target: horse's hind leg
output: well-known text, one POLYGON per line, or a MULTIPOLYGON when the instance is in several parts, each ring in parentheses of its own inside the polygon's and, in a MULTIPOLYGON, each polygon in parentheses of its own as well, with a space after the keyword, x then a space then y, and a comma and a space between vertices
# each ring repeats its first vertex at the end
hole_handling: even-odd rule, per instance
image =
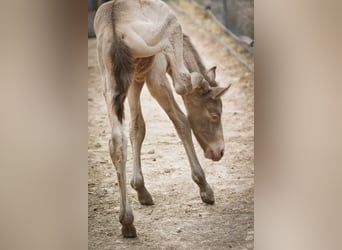
POLYGON ((136 230, 133 224, 134 218, 128 199, 126 184, 126 170, 127 148, 127 139, 124 133, 123 126, 118 119, 117 115, 113 110, 114 97, 116 96, 116 90, 115 88, 116 84, 112 70, 112 64, 109 51, 110 47, 110 41, 103 42, 102 37, 97 39, 98 44, 99 62, 103 79, 105 83, 105 89, 104 94, 107 105, 107 109, 110 123, 112 128, 111 137, 109 141, 109 145, 110 155, 117 172, 120 192, 120 205, 119 220, 122 225, 122 233, 124 237, 136 237, 136 230))
POLYGON ((145 135, 145 124, 142 113, 140 101, 140 95, 144 82, 136 82, 130 87, 128 95, 128 100, 131 114, 130 131, 130 138, 132 147, 133 155, 133 176, 131 182, 131 186, 137 191, 138 195, 139 202, 143 205, 153 205, 154 203, 152 198, 145 186, 142 172, 141 167, 141 148, 145 135))

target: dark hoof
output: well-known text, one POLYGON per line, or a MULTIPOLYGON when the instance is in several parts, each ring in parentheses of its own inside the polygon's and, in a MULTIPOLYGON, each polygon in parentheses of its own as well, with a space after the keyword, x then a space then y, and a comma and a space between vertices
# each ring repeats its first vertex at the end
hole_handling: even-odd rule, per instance
POLYGON ((146 188, 144 188, 143 191, 138 192, 138 199, 141 205, 154 205, 154 203, 152 197, 149 192, 148 192, 146 188))
POLYGON ((206 203, 211 205, 215 203, 215 200, 213 191, 209 185, 205 188, 207 189, 203 192, 200 192, 200 194, 202 201, 206 203))
POLYGON ((145 194, 144 196, 142 195, 138 195, 138 198, 141 205, 154 205, 154 202, 150 194, 148 192, 148 195, 145 194))
POLYGON ((131 225, 128 225, 122 226, 122 233, 123 237, 128 238, 136 238, 137 236, 135 227, 132 223, 131 225))

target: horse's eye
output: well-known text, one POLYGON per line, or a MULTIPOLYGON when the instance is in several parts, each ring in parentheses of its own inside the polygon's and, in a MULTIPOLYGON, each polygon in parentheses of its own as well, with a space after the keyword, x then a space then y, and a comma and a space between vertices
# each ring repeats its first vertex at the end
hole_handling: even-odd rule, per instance
POLYGON ((211 121, 218 122, 220 118, 220 115, 216 113, 209 112, 208 114, 211 121))

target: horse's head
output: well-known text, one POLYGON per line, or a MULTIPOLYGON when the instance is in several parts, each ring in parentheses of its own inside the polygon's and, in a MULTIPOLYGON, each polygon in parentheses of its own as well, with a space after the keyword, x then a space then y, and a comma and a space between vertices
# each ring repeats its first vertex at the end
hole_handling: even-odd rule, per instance
POLYGON ((191 74, 191 81, 193 85, 193 90, 185 95, 183 95, 184 102, 188 115, 188 120, 196 138, 203 150, 205 157, 214 161, 219 161, 222 157, 224 153, 224 138, 221 120, 222 106, 221 96, 229 89, 231 85, 224 87, 219 87, 215 80, 215 73, 216 67, 212 67, 207 73, 208 82, 201 74, 195 72, 191 74))

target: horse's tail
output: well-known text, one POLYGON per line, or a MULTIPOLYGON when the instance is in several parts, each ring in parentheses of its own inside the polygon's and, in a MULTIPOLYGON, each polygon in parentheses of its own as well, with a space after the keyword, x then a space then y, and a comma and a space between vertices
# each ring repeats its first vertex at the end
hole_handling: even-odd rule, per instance
POLYGON ((129 87, 133 80, 134 68, 134 59, 130 50, 128 46, 124 42, 120 36, 116 32, 116 21, 118 4, 114 0, 113 4, 111 16, 112 16, 112 20, 113 32, 114 40, 111 46, 110 53, 111 58, 113 67, 112 71, 114 75, 116 84, 115 87, 115 94, 113 97, 113 104, 112 109, 116 114, 121 124, 124 118, 124 103, 129 87))

